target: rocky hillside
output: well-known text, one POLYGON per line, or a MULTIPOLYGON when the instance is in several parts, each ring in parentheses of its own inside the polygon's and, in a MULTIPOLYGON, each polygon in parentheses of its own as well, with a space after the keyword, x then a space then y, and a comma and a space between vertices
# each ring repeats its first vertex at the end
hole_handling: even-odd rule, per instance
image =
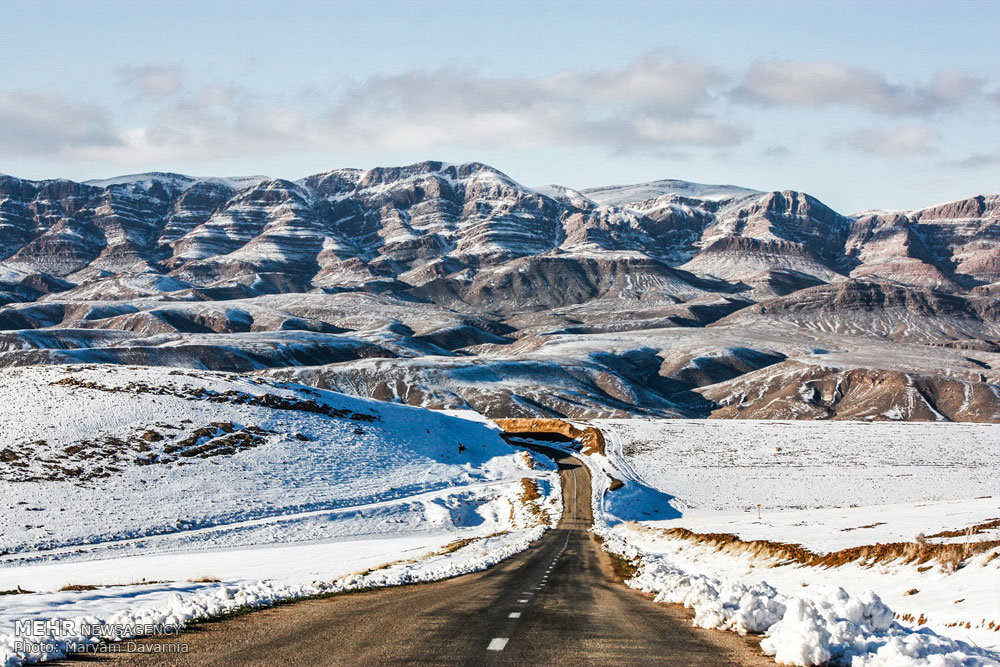
MULTIPOLYGON (((271 372, 361 395, 439 406, 471 405, 496 416, 560 415, 591 416, 623 415, 766 416, 767 408, 735 411, 736 396, 714 383, 749 379, 763 366, 798 363, 815 348, 843 352, 844 363, 829 372, 857 369, 852 359, 884 345, 890 353, 859 365, 870 372, 919 373, 923 379, 970 370, 983 377, 981 406, 996 398, 993 355, 1000 352, 1000 195, 985 195, 915 211, 873 211, 851 216, 838 213, 807 193, 771 192, 668 180, 579 191, 560 186, 526 187, 487 165, 427 162, 398 168, 340 169, 294 181, 265 178, 199 178, 157 172, 90 182, 32 181, 0 175, 0 366, 85 362, 183 366, 242 372, 271 372), (903 344, 950 357, 930 374, 914 367, 914 356, 896 354, 903 344)), ((804 390, 782 398, 784 414, 824 418, 861 412, 805 408, 804 390)), ((995 413, 959 406, 936 413, 961 420, 995 413)), ((818 381, 813 373, 780 372, 797 385, 818 381)), ((888 419, 901 399, 891 399, 874 417, 888 419)), ((933 413, 917 408, 899 411, 901 418, 923 418, 933 413)), ((769 385, 738 391, 763 397, 776 389, 769 385)))

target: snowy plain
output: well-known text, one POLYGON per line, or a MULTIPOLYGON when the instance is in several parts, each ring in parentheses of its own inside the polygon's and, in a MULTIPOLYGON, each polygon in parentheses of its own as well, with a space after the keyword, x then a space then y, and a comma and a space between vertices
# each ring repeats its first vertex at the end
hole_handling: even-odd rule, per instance
POLYGON ((639 563, 639 573, 629 584, 669 602, 680 602, 696 610, 695 623, 704 627, 768 633, 762 646, 780 662, 791 664, 926 664, 959 665, 1000 664, 1000 560, 997 547, 969 557, 958 569, 946 563, 849 560, 835 567, 806 566, 762 550, 721 548, 715 543, 665 533, 663 529, 684 528, 699 534, 726 533, 745 541, 762 540, 804 547, 816 555, 880 543, 921 541, 948 544, 999 539, 995 528, 958 536, 933 537, 944 531, 958 531, 1000 518, 1000 425, 976 424, 642 420, 592 420, 608 438, 606 456, 587 457, 600 483, 595 486, 596 531, 604 537, 606 547, 639 563), (610 478, 624 482, 624 487, 610 492, 610 478))

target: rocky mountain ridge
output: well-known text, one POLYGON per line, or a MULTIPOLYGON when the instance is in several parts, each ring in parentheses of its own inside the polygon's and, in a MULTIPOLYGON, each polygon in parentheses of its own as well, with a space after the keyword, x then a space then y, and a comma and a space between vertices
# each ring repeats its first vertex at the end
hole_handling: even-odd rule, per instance
POLYGON ((673 181, 579 192, 556 188, 530 189, 483 164, 448 165, 429 162, 397 168, 338 169, 294 182, 280 179, 203 179, 157 173, 82 183, 61 180, 36 182, 0 176, 0 258, 6 279, 50 289, 68 282, 80 287, 124 274, 165 276, 189 288, 229 288, 243 294, 339 290, 375 284, 380 289, 411 290, 428 299, 444 291, 478 308, 483 274, 495 283, 519 260, 516 271, 545 274, 549 264, 578 270, 588 277, 633 263, 628 272, 648 278, 662 293, 681 298, 706 289, 703 280, 729 282, 728 292, 769 291, 775 279, 831 282, 852 277, 885 280, 957 293, 991 287, 1000 281, 1000 196, 985 195, 917 211, 872 213, 851 217, 837 213, 812 196, 792 191, 763 193, 731 186, 702 186, 673 181))
POLYGON ((426 162, 403 167, 335 170, 293 181, 262 177, 206 179, 156 172, 80 183, 63 180, 31 181, 0 175, 0 366, 86 362, 184 366, 274 374, 356 394, 437 407, 471 406, 494 416, 765 416, 769 413, 812 418, 998 418, 1000 397, 995 370, 1000 362, 1000 195, 984 195, 913 211, 871 211, 848 217, 809 194, 672 181, 579 190, 558 186, 528 188, 488 165, 426 162), (859 392, 865 400, 847 399, 836 391, 859 392), (920 356, 937 359, 932 369, 917 362, 920 356))

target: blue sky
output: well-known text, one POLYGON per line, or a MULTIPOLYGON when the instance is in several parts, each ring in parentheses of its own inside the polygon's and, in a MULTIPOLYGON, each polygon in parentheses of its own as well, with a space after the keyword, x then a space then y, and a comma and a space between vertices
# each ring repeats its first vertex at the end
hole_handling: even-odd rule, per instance
POLYGON ((337 167, 405 164, 426 159, 488 162, 529 186, 553 182, 578 187, 669 178, 811 192, 844 213, 872 207, 914 207, 1000 189, 1000 5, 996 2, 504 2, 6 2, 0 53, 0 172, 31 178, 63 177, 81 179, 152 170, 211 175, 265 174, 293 178, 337 167))

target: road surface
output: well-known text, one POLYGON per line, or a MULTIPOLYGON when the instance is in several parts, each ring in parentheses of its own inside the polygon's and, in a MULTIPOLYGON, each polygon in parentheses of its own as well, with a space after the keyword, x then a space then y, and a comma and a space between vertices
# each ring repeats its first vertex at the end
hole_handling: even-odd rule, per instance
POLYGON ((124 654, 80 657, 75 660, 99 663, 205 665, 280 664, 321 665, 429 664, 440 665, 625 665, 632 664, 721 665, 773 664, 747 641, 732 634, 691 628, 689 612, 676 605, 657 604, 615 580, 609 559, 588 532, 592 522, 589 472, 577 459, 550 449, 559 464, 564 493, 564 514, 558 526, 525 551, 485 571, 434 583, 388 588, 275 607, 221 621, 196 625, 180 636, 139 640, 144 645, 185 642, 187 655, 124 654))

